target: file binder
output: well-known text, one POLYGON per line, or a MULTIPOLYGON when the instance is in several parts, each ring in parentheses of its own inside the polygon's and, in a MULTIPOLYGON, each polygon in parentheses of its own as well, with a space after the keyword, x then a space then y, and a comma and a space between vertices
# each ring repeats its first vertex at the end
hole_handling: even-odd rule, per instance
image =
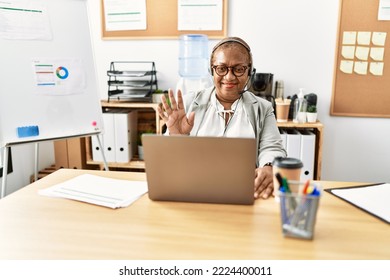
POLYGON ((281 136, 283 146, 286 151, 287 149, 287 133, 284 129, 280 129, 279 127, 279 131, 281 136))
POLYGON ((314 177, 314 170, 315 148, 315 134, 312 132, 308 130, 302 130, 300 131, 301 137, 300 158, 303 164, 303 167, 301 175, 301 181, 312 180, 314 177))
POLYGON ((114 117, 114 113, 105 112, 103 115, 104 132, 103 137, 103 146, 105 155, 107 162, 116 162, 115 151, 115 134, 114 117))
POLYGON ((115 156, 116 162, 129 162, 136 153, 137 143, 137 111, 133 111, 129 112, 119 112, 114 114, 115 149, 115 156))
MULTIPOLYGON (((96 136, 91 136, 92 153, 92 157, 93 161, 98 161, 102 162, 104 161, 103 159, 102 152, 101 152, 98 140, 96 136)), ((102 136, 100 139, 102 146, 103 148, 104 146, 104 140, 102 136)))
POLYGON ((300 159, 301 155, 301 136, 297 129, 288 129, 287 132, 287 141, 286 146, 287 156, 289 157, 296 158, 300 159))
MULTIPOLYGON (((137 111, 126 111, 120 110, 118 111, 107 112, 103 113, 104 131, 102 142, 107 162, 113 162, 124 163, 129 162, 136 153, 137 145, 137 111)), ((93 147, 92 155, 94 161, 103 161, 101 153, 100 153, 97 139, 93 136, 92 141, 92 149, 93 147)))

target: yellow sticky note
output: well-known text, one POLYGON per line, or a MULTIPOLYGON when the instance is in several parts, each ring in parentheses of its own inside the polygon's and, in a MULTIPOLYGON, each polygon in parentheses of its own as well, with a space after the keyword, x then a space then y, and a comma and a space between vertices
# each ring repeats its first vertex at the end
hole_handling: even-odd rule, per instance
POLYGON ((344 31, 343 34, 343 39, 342 44, 345 45, 355 45, 356 41, 356 31, 344 31))
POLYGON ((357 35, 357 39, 358 45, 370 45, 371 33, 372 32, 365 32, 359 31, 357 35))
POLYGON ((358 61, 354 63, 354 72, 361 75, 366 75, 367 73, 368 66, 368 62, 364 61, 358 61))
POLYGON ((352 59, 354 58, 355 50, 355 46, 343 46, 342 49, 342 54, 343 58, 348 59, 352 59))
POLYGON ((372 43, 377 46, 384 46, 385 44, 387 33, 385 32, 373 32, 372 39, 372 43))
POLYGON ((371 62, 370 65, 370 73, 376 76, 382 76, 383 74, 384 63, 382 62, 371 62))
POLYGON ((350 60, 341 60, 340 65, 340 71, 342 71, 344 73, 348 74, 352 74, 353 72, 353 68, 354 62, 350 60))
POLYGON ((370 51, 370 56, 373 60, 378 61, 383 61, 384 55, 384 48, 382 47, 372 47, 370 51))
POLYGON ((367 60, 368 58, 370 48, 366 47, 363 47, 359 46, 355 48, 357 49, 356 50, 355 55, 358 59, 363 60, 367 60))

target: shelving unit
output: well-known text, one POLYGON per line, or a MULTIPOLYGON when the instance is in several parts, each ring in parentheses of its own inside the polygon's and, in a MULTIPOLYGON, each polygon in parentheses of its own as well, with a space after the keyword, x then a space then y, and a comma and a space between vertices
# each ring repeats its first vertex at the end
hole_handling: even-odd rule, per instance
POLYGON ((158 88, 157 77, 156 72, 155 63, 151 61, 117 61, 110 63, 110 69, 107 73, 108 77, 108 102, 112 99, 119 100, 124 100, 132 102, 152 102, 152 92, 158 88))
POLYGON ((314 123, 295 123, 291 121, 287 121, 289 122, 281 123, 277 123, 278 127, 281 128, 294 128, 299 130, 300 129, 308 129, 313 132, 316 136, 315 151, 315 159, 314 176, 314 180, 321 180, 322 154, 323 132, 323 125, 322 123, 318 121, 314 123))
MULTIPOLYGON (((121 109, 130 111, 134 110, 138 110, 138 131, 154 130, 156 134, 161 134, 163 130, 164 122, 160 118, 157 109, 160 104, 158 103, 147 103, 116 101, 108 101, 102 100, 101 104, 103 112, 106 112, 117 109, 121 109)), ((124 163, 108 162, 109 169, 115 170, 136 170, 143 171, 145 167, 144 161, 139 159, 138 157, 134 157, 130 162, 124 163)), ((95 166, 102 171, 104 168, 103 162, 98 162, 93 160, 92 153, 92 148, 91 139, 89 136, 86 140, 86 163, 91 166, 95 166)))
MULTIPOLYGON (((159 103, 142 103, 118 101, 103 101, 102 99, 101 104, 103 112, 116 109, 137 110, 139 118, 138 121, 138 130, 144 130, 152 127, 157 134, 161 134, 163 131, 164 122, 160 118, 157 109, 160 105, 159 103)), ((282 128, 308 129, 316 135, 315 156, 314 179, 319 181, 321 178, 322 153, 323 131, 323 124, 317 121, 316 123, 308 123, 300 124, 289 121, 285 123, 277 123, 278 127, 282 128)), ((136 157, 127 163, 118 163, 108 162, 109 168, 120 170, 136 170, 143 171, 145 167, 144 161, 136 157)), ((95 166, 102 170, 104 169, 103 162, 97 162, 92 160, 92 148, 90 138, 87 138, 86 143, 86 163, 91 166, 95 166)))

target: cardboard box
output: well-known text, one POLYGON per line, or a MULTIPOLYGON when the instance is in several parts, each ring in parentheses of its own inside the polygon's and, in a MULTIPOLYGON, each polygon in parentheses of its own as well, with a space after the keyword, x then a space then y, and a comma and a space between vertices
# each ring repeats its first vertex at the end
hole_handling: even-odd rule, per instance
POLYGON ((85 138, 71 138, 64 140, 59 140, 54 142, 55 152, 55 165, 57 169, 61 168, 82 169, 86 169, 86 157, 85 142, 85 138))

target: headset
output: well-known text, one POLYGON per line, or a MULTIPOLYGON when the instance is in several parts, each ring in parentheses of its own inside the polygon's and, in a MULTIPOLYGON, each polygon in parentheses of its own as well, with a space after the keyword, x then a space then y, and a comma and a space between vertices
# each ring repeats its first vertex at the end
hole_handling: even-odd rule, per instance
POLYGON ((220 46, 226 43, 233 42, 237 43, 243 46, 248 52, 250 60, 250 68, 248 72, 248 78, 245 85, 243 90, 237 93, 241 95, 249 89, 251 83, 252 76, 254 76, 256 72, 256 70, 253 66, 253 60, 251 50, 249 46, 245 41, 238 37, 228 37, 223 39, 213 47, 210 57, 209 71, 212 77, 214 75, 214 71, 212 67, 212 61, 214 53, 220 46))
POLYGON ((212 68, 212 61, 214 53, 220 46, 226 43, 233 42, 237 43, 243 46, 248 52, 250 59, 250 68, 248 74, 249 78, 250 77, 254 75, 256 70, 253 67, 253 60, 251 50, 249 46, 245 41, 238 37, 228 37, 223 39, 214 46, 211 53, 210 58, 210 60, 209 71, 212 76, 214 75, 214 72, 212 68))

